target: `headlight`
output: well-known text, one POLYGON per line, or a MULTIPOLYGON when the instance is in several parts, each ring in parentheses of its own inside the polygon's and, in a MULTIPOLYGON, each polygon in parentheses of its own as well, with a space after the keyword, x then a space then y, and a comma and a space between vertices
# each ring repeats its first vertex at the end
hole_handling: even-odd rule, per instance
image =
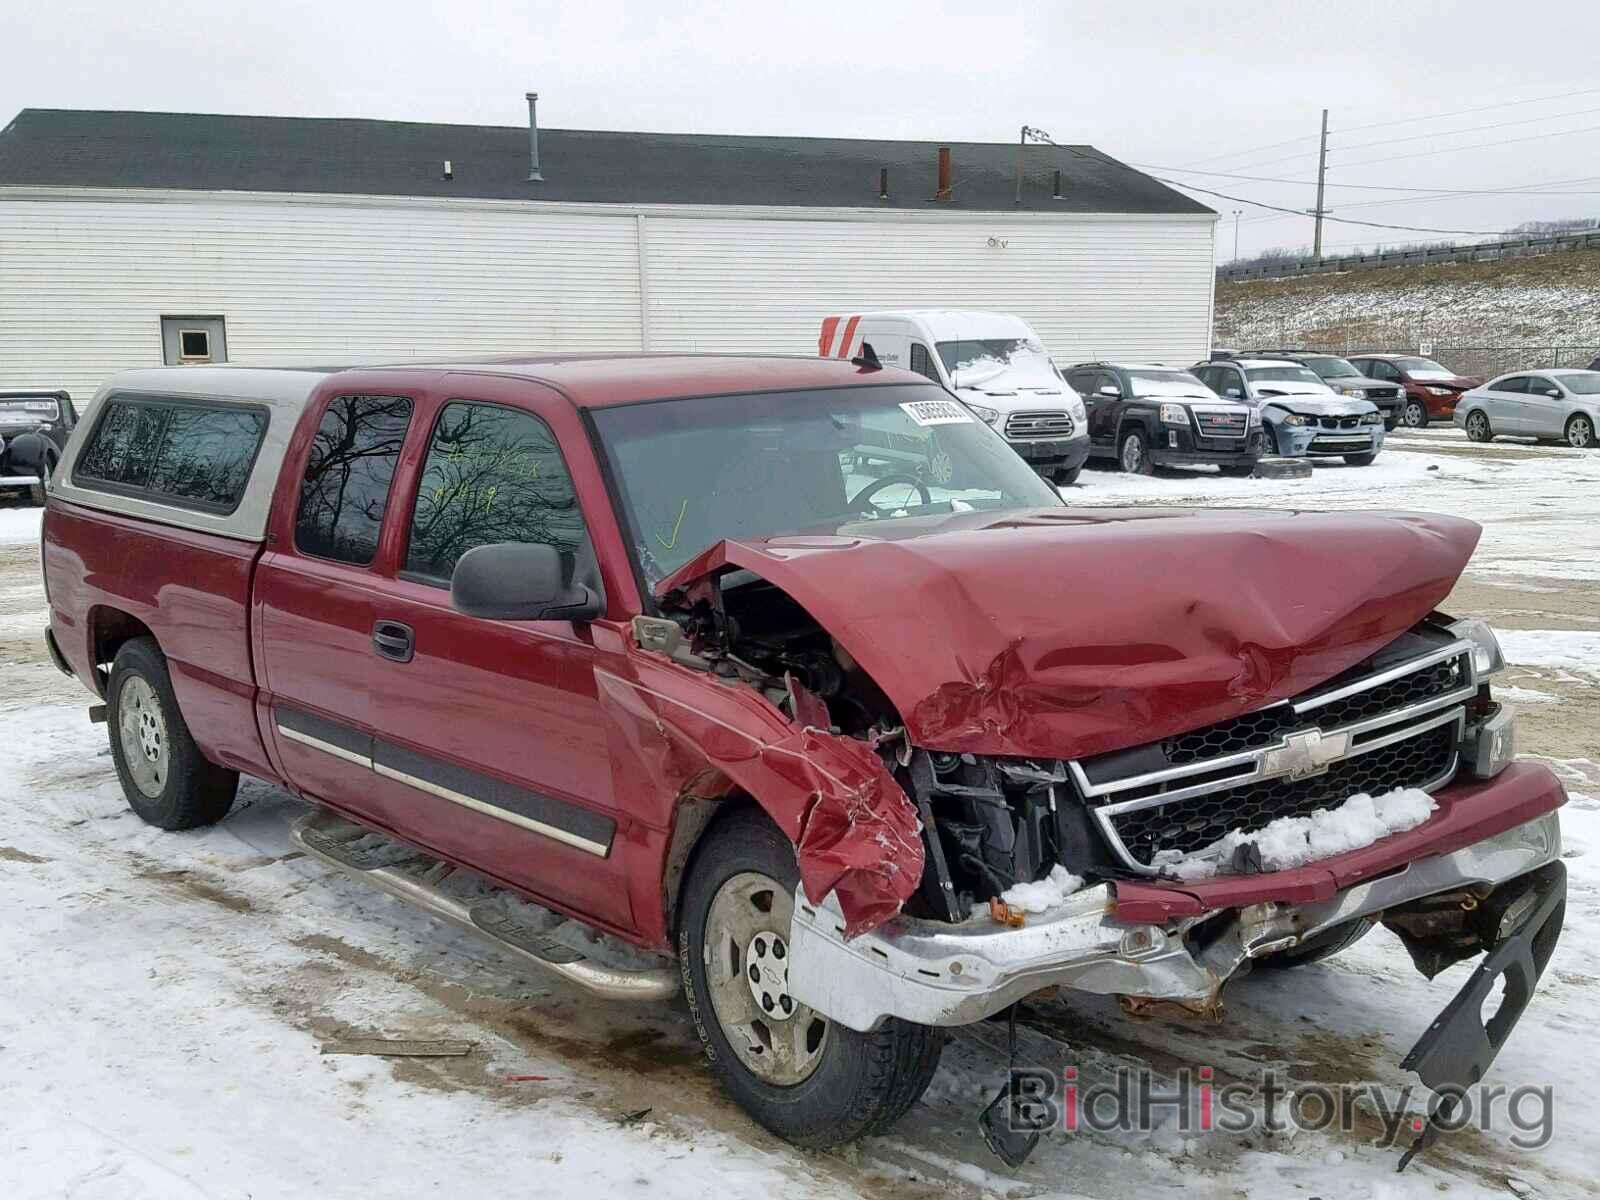
POLYGON ((1159 411, 1160 421, 1164 424, 1182 426, 1189 426, 1189 419, 1188 410, 1182 404, 1162 403, 1159 411))
POLYGON ((1473 666, 1477 678, 1481 680, 1502 670, 1505 663, 1497 638, 1489 625, 1481 619, 1465 619, 1448 626, 1450 632, 1458 638, 1472 643, 1473 666))
POLYGON ((1314 423, 1314 418, 1295 413, 1288 413, 1283 417, 1282 424, 1289 426, 1306 426, 1314 423))
POLYGON ((1427 386, 1424 390, 1430 394, 1438 396, 1450 396, 1455 394, 1452 389, 1427 386))
POLYGON ((1341 385, 1335 389, 1337 393, 1348 397, 1359 398, 1365 396, 1362 388, 1351 386, 1341 385))
POLYGON ((984 422, 992 426, 1000 418, 997 410, 973 403, 967 401, 967 408, 984 422))
POLYGON ((1082 427, 1086 422, 1086 409, 1082 398, 1075 396, 1067 402, 1066 411, 1076 424, 1082 427))
POLYGON ((1384 424, 1384 419, 1380 411, 1362 415, 1361 420, 1362 425, 1377 426, 1384 424))

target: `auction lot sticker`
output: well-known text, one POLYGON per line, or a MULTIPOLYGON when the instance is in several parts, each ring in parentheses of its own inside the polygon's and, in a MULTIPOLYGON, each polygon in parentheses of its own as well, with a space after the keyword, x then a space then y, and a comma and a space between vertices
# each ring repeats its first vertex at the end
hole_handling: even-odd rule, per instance
POLYGON ((959 402, 947 400, 928 400, 922 401, 902 402, 899 406, 917 425, 922 427, 975 422, 974 418, 959 402))

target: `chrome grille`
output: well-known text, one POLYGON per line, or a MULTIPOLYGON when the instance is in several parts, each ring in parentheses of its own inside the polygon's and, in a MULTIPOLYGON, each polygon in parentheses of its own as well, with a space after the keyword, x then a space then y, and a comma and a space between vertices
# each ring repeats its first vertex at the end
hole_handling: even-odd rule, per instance
POLYGON ((1069 763, 1073 779, 1114 851, 1129 868, 1154 874, 1156 856, 1165 850, 1188 854, 1207 847, 1233 829, 1258 830, 1279 816, 1303 816, 1364 790, 1376 794, 1401 787, 1430 788, 1448 780, 1457 768, 1457 747, 1465 728, 1465 702, 1477 692, 1469 645, 1455 641, 1381 669, 1358 669, 1300 697, 1144 746, 1069 763))
POLYGON ((1008 416, 1005 426, 1005 437, 1015 440, 1035 440, 1069 438, 1075 434, 1075 424, 1070 415, 1063 411, 1014 412, 1008 416))
POLYGON ((1195 414, 1200 433, 1208 437, 1232 437, 1241 438, 1245 435, 1247 427, 1247 417, 1245 413, 1219 412, 1196 410, 1195 414))
POLYGON ((1398 398, 1400 393, 1398 387, 1378 387, 1366 389, 1365 396, 1370 400, 1390 400, 1398 398))

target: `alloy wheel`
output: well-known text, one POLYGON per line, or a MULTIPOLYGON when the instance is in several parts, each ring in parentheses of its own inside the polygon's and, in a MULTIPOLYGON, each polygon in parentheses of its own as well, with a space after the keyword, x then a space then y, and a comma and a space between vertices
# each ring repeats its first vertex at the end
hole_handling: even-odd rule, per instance
POLYGON ((1423 426, 1426 421, 1426 411, 1421 403, 1413 400, 1406 404, 1403 416, 1403 421, 1406 426, 1414 428, 1423 426))
POLYGON ((1137 473, 1142 465, 1144 454, 1142 443, 1137 434, 1130 434, 1124 439, 1120 458, 1122 469, 1128 473, 1137 473))
POLYGON ((1569 445, 1578 448, 1588 448, 1594 445, 1595 439, 1594 426, 1586 416, 1577 416, 1570 421, 1567 428, 1567 438, 1569 445))
POLYGON ((710 1001, 720 1026, 741 1063, 762 1082, 785 1088, 803 1083, 819 1066, 828 1035, 828 1022, 822 1016, 794 999, 788 990, 789 941, 793 915, 793 897, 775 880, 760 872, 745 871, 731 877, 717 890, 707 913, 704 942, 710 1001))
POLYGON ((1474 441, 1483 442, 1490 440, 1490 435, 1488 421, 1485 415, 1480 411, 1475 411, 1468 416, 1466 423, 1466 431, 1469 438, 1474 441))
POLYGON ((118 703, 120 744, 127 769, 141 793, 152 799, 159 799, 165 787, 170 769, 170 746, 164 718, 159 702, 151 685, 140 675, 129 675, 122 686, 118 703))

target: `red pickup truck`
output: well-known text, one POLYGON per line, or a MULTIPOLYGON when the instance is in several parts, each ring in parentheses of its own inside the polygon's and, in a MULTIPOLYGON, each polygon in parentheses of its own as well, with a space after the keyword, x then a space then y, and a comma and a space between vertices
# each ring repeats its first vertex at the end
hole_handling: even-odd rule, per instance
POLYGON ((1526 1003, 1561 928, 1560 783, 1540 765, 1513 762, 1512 713, 1490 691, 1502 658, 1488 626, 1438 612, 1479 537, 1469 521, 1424 515, 1071 509, 948 391, 866 356, 850 361, 745 357, 562 357, 317 371, 198 367, 127 372, 101 390, 52 477, 43 529, 50 654, 100 698, 116 770, 133 810, 166 830, 220 821, 244 772, 316 802, 295 836, 309 850, 606 997, 659 998, 683 987, 712 1065, 741 1104, 785 1138, 817 1146, 883 1129, 908 1111, 935 1071, 944 1033, 1055 986, 1116 995, 1134 1012, 1174 1007, 1215 1016, 1224 983, 1254 966, 1292 966, 1339 950, 1380 921, 1400 936, 1425 974, 1482 952, 1484 962, 1407 1060, 1433 1088, 1478 1080, 1526 1003), (898 451, 934 438, 959 461, 959 491, 905 473, 898 451), (552 909, 628 945, 610 958, 550 936, 552 909), (1324 811, 1386 811, 1413 816, 1322 830, 1324 811), (1486 1028, 1479 1003, 1504 975, 1509 999, 1486 1028), (1285 829, 1305 852, 1284 858, 1285 829))

